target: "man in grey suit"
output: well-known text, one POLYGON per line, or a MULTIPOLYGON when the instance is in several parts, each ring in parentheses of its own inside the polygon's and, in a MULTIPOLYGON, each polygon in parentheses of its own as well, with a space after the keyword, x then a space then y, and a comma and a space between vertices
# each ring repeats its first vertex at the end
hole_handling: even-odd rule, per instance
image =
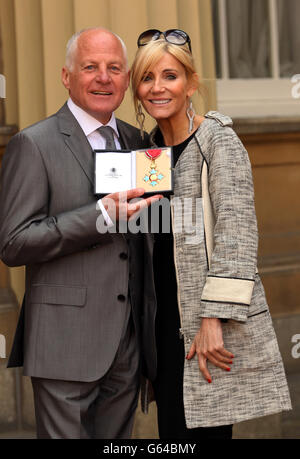
MULTIPOLYGON (((66 63, 62 73, 62 80, 69 93, 70 99, 56 114, 18 133, 9 143, 3 161, 0 197, 0 252, 2 260, 9 266, 26 265, 26 291, 9 366, 23 365, 25 375, 31 376, 33 385, 38 438, 130 438, 138 396, 140 367, 141 316, 149 316, 149 311, 144 309, 146 296, 147 308, 151 309, 155 302, 150 272, 151 248, 151 236, 108 232, 100 234, 96 226, 116 224, 110 211, 114 207, 127 219, 159 198, 142 199, 137 206, 127 201, 143 195, 143 189, 129 190, 126 200, 120 198, 119 193, 109 195, 98 201, 94 194, 94 172, 93 149, 113 145, 117 148, 137 149, 147 146, 147 136, 143 142, 137 129, 115 118, 113 112, 121 103, 129 83, 129 76, 125 47, 119 37, 104 29, 94 27, 73 36, 68 45, 66 63)), ((146 366, 150 372, 154 369, 153 356, 146 358, 146 366)))

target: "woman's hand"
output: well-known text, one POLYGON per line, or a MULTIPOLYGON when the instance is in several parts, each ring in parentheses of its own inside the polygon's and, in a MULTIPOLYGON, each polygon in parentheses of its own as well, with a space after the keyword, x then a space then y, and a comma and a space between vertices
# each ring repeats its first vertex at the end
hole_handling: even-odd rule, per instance
POLYGON ((228 364, 232 364, 233 354, 224 348, 222 332, 222 326, 220 320, 216 318, 203 318, 201 324, 200 328, 195 338, 188 354, 186 358, 189 360, 193 358, 196 352, 198 357, 199 367, 205 379, 210 383, 213 381, 208 370, 206 361, 208 360, 216 366, 230 372, 230 368, 228 364))

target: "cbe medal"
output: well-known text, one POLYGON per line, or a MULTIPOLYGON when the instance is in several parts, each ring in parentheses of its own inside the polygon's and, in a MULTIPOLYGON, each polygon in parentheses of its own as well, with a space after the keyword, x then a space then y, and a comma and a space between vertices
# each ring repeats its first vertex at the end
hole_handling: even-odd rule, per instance
POLYGON ((151 160, 150 168, 149 172, 145 176, 143 180, 147 183, 150 183, 151 186, 154 187, 165 177, 157 170, 157 164, 156 166, 155 160, 161 155, 162 149, 152 149, 150 150, 146 150, 145 153, 146 157, 151 160))

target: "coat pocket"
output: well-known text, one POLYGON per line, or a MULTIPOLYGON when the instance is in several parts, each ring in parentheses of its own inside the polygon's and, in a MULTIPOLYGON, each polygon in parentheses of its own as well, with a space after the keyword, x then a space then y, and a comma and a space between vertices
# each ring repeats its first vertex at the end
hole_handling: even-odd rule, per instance
POLYGON ((232 372, 266 368, 274 365, 281 361, 281 357, 275 332, 273 326, 271 317, 268 311, 260 314, 259 313, 252 317, 248 318, 247 322, 242 324, 231 320, 226 324, 223 325, 223 336, 225 348, 235 355, 234 362, 232 366, 232 372))
MULTIPOLYGON (((207 361, 207 366, 213 380, 217 378, 227 379, 239 374, 258 371, 259 373, 258 377, 263 377, 263 373, 266 368, 273 367, 282 361, 271 317, 268 311, 254 316, 248 319, 246 323, 241 323, 230 319, 227 323, 222 324, 224 347, 235 356, 229 373, 207 361)), ((190 372, 193 365, 194 378, 197 378, 197 384, 207 384, 199 370, 197 358, 195 358, 185 364, 190 366, 190 372)))
POLYGON ((69 286, 50 284, 33 284, 30 290, 29 298, 29 302, 32 303, 56 305, 65 305, 70 306, 83 307, 86 301, 86 294, 87 288, 80 286, 69 286))

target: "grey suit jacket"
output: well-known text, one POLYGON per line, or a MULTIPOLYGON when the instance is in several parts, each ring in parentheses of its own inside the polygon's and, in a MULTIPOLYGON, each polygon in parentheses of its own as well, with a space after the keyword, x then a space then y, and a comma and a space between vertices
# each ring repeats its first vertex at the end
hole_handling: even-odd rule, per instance
MULTIPOLYGON (((144 306, 143 291, 147 292, 147 307, 155 309, 155 296, 151 285, 144 287, 144 278, 152 280, 144 270, 150 263, 143 260, 151 259, 152 243, 150 236, 113 234, 98 234, 95 222, 103 217, 97 208, 94 193, 94 170, 92 149, 79 125, 65 104, 56 114, 22 131, 12 138, 3 159, 0 198, 0 257, 9 266, 26 265, 26 290, 23 310, 21 315, 10 365, 23 363, 25 375, 49 378, 82 381, 90 381, 101 377, 111 365, 118 346, 125 318, 125 308, 128 295, 128 284, 138 333, 144 306)), ((138 130, 124 122, 117 120, 122 147, 133 149, 145 147, 148 143, 148 136, 143 142, 138 130)), ((155 356, 151 355, 147 367, 155 371, 155 356)))

